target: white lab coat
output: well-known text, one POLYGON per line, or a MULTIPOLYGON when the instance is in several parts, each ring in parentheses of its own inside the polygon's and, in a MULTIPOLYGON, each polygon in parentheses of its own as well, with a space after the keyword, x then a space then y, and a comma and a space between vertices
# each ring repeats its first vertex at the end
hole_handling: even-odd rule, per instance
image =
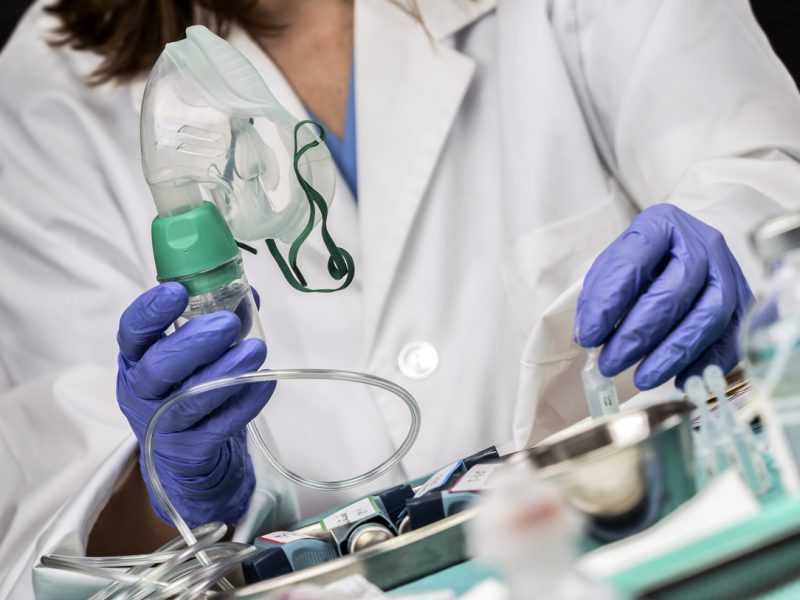
MULTIPOLYGON (((262 245, 258 256, 244 255, 249 279, 259 291, 271 367, 326 367, 364 371, 396 381, 413 392, 424 418, 418 442, 399 467, 369 488, 418 476, 461 456, 507 439, 522 447, 582 417, 586 412, 576 377, 583 355, 572 339, 574 306, 581 279, 597 253, 622 231, 634 213, 656 202, 674 202, 721 230, 751 278, 758 273, 745 243, 747 229, 764 216, 799 204, 800 104, 793 82, 773 53, 743 0, 496 0, 418 0, 428 33, 389 0, 356 0, 355 45, 359 202, 340 184, 330 213, 333 236, 354 255, 358 275, 349 290, 331 295, 302 295, 290 289, 262 245), (422 380, 404 377, 398 352, 412 341, 427 341, 439 354, 438 368, 422 380)), ((81 80, 97 64, 93 56, 43 44, 40 32, 49 25, 37 6, 28 13, 0 58, 0 296, 0 386, 11 390, 0 399, 0 466, 15 482, 0 507, 0 523, 8 534, 0 543, 0 590, 21 599, 30 595, 30 567, 43 552, 81 552, 93 522, 136 445, 114 405, 113 368, 117 319, 128 302, 155 282, 149 238, 154 207, 140 170, 137 109, 143 82, 87 88, 81 80), (66 483, 54 475, 67 469, 72 475, 66 483)), ((313 477, 338 478, 369 468, 398 444, 408 428, 403 406, 387 395, 353 385, 282 383, 266 411, 277 446, 288 464, 313 477)), ((258 497, 237 534, 242 539, 287 517, 286 486, 261 470, 258 497)), ((254 64, 280 101, 299 118, 306 112, 277 68, 240 29, 229 38, 254 64)), ((360 489, 332 494, 298 491, 306 514, 367 492, 360 489)), ((301 258, 312 282, 325 282, 323 246, 316 240, 301 258)), ((36 577, 39 595, 46 597, 58 575, 39 568, 36 577)), ((622 378, 623 397, 633 394, 629 376, 622 378)))

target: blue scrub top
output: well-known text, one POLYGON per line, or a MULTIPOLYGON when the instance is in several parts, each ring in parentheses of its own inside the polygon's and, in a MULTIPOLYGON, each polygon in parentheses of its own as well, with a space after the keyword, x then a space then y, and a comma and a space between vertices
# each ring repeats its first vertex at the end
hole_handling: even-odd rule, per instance
POLYGON ((333 134, 327 126, 309 110, 311 117, 325 128, 326 132, 325 141, 334 161, 342 174, 356 202, 358 197, 357 186, 356 136, 355 93, 354 95, 355 72, 354 64, 351 68, 347 102, 344 136, 342 139, 333 134))

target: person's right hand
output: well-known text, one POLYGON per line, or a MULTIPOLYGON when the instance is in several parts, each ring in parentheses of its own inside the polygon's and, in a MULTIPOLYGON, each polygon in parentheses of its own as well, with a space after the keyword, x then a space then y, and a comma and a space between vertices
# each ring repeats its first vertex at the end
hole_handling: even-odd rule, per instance
MULTIPOLYGON (((178 283, 165 283, 145 292, 126 309, 121 318, 117 339, 119 347, 117 389, 117 400, 140 444, 140 463, 153 508, 165 520, 170 521, 154 495, 144 465, 142 446, 149 419, 161 403, 174 392, 211 379, 257 370, 266 358, 266 346, 261 340, 249 339, 231 347, 240 330, 240 320, 231 312, 219 312, 196 317, 168 337, 164 332, 185 310, 188 300, 186 289, 178 283)), ((245 513, 255 484, 253 465, 247 450, 245 425, 261 411, 271 396, 276 383, 268 382, 217 390, 186 399, 164 415, 154 436, 154 459, 159 479, 174 506, 191 528, 211 521, 235 522, 245 513)))

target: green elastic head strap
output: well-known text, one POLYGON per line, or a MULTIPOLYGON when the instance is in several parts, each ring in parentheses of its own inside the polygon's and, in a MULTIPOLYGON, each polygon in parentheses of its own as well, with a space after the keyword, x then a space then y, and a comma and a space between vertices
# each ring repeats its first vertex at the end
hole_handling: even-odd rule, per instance
POLYGON ((316 139, 298 150, 298 131, 306 124, 315 125, 319 130, 319 140, 324 139, 325 131, 317 122, 306 120, 298 123, 294 130, 294 171, 309 203, 309 218, 304 228, 290 246, 287 263, 277 246, 274 239, 265 240, 269 250, 289 284, 300 292, 330 293, 344 289, 349 286, 354 277, 354 262, 350 254, 343 248, 336 245, 328 230, 327 223, 328 207, 323 197, 302 176, 299 169, 299 161, 306 152, 320 144, 316 139), (308 287, 306 280, 297 264, 299 249, 313 231, 317 209, 319 209, 321 220, 321 236, 329 253, 328 272, 335 281, 344 280, 338 288, 313 289, 308 287))

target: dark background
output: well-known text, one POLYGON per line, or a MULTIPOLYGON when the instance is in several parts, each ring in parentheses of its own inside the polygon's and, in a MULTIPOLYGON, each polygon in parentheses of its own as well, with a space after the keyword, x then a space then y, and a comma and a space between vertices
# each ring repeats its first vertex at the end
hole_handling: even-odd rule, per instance
MULTIPOLYGON (((794 78, 795 82, 800 82, 800 0, 750 0, 756 17, 770 40, 776 53, 784 62, 794 78)), ((0 49, 2 47, 14 28, 18 19, 30 3, 30 0, 0 0, 0 49)))
POLYGON ((783 61, 794 78, 796 84, 800 84, 800 2, 796 0, 750 0, 757 19, 766 33, 776 53, 783 61))

